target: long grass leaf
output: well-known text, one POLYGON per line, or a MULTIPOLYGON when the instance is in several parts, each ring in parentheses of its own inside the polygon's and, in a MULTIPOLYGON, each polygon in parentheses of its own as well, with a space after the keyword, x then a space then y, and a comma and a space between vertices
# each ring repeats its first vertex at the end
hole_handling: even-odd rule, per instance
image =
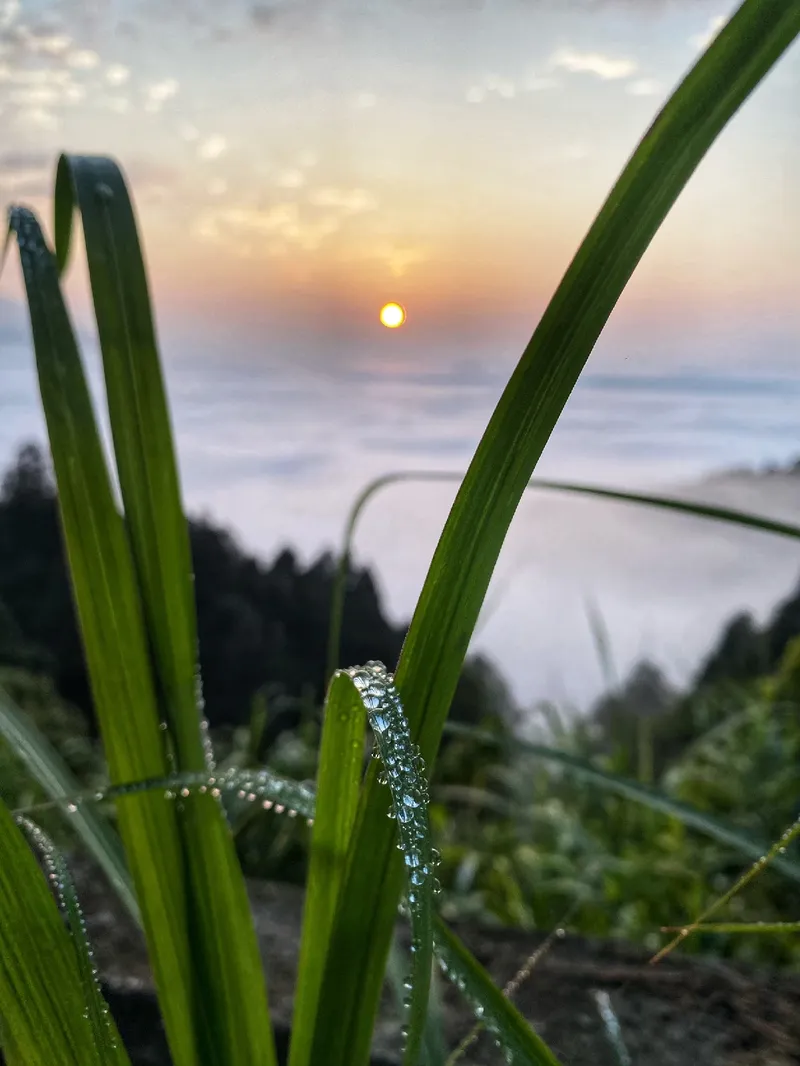
MULTIPOLYGON (((750 858, 761 858, 769 845, 740 832, 719 819, 634 780, 610 773, 574 755, 515 737, 513 741, 514 754, 525 755, 555 763, 565 768, 576 777, 606 792, 617 795, 676 819, 685 825, 750 858)), ((505 742, 497 735, 458 723, 446 723, 445 730, 448 735, 465 736, 483 744, 497 745, 505 742)), ((793 881, 800 882, 800 864, 777 854, 772 865, 793 881)))
MULTIPOLYGON (((0 999, 0 1036, 3 1048, 16 1066, 119 1066, 128 1061, 121 1047, 107 1055, 98 1048, 85 997, 76 949, 31 848, 5 806, 0 802, 0 999)), ((119 1039, 112 1021, 108 1019, 109 1042, 119 1045, 119 1039)))
POLYGON ((342 674, 331 679, 324 708, 317 780, 317 810, 311 840, 289 1060, 289 1066, 300 1066, 309 1062, 314 1019, 318 1008, 319 992, 323 977, 334 912, 344 874, 361 785, 366 719, 366 708, 350 680, 342 674))
POLYGON ((238 799, 252 803, 258 802, 264 810, 273 810, 279 814, 286 812, 292 817, 299 815, 313 821, 315 806, 315 793, 308 785, 272 772, 268 769, 257 770, 232 768, 221 772, 173 773, 164 777, 124 783, 102 789, 57 796, 53 799, 16 810, 14 814, 29 817, 47 809, 69 807, 80 808, 89 804, 105 802, 139 794, 156 792, 168 800, 182 801, 194 795, 207 795, 216 800, 235 793, 238 799))
POLYGON ((76 803, 72 797, 81 794, 81 788, 71 771, 59 754, 27 714, 13 704, 9 696, 0 687, 0 732, 45 792, 63 810, 69 809, 70 824, 107 876, 111 885, 128 912, 137 923, 141 925, 141 916, 118 836, 111 826, 88 807, 76 803))
MULTIPOLYGON (((397 685, 409 713, 413 735, 429 764, 435 758, 444 722, 482 602, 514 512, 543 449, 597 339, 626 284, 667 213, 719 133, 800 32, 800 0, 778 4, 746 0, 664 106, 616 183, 548 306, 491 419, 455 501, 435 553, 397 666, 397 685)), ((357 835, 337 913, 314 1041, 328 1066, 361 1066, 367 1059, 402 878, 375 773, 366 783, 357 835), (350 963, 346 973, 333 961, 347 953, 350 963)))
POLYGON ((435 950, 443 971, 462 993, 485 1028, 501 1047, 509 1066, 559 1066, 557 1059, 544 1042, 528 1024, 518 1010, 503 993, 458 937, 438 916, 435 920, 435 950))
MULTIPOLYGON (((91 401, 73 331, 59 285, 56 262, 32 213, 17 207, 10 212, 10 224, 17 237, 31 321, 40 389, 55 470, 62 526, 94 700, 112 783, 167 776, 169 769, 156 702, 136 577, 122 518, 116 508, 91 401)), ((175 809, 159 795, 121 797, 117 804, 119 827, 141 909, 157 990, 175 1066, 194 1066, 203 1061, 198 1047, 204 1024, 197 1014, 198 997, 186 903, 189 896, 175 809)))
MULTIPOLYGON (((618 490, 576 482, 541 479, 534 476, 525 487, 525 491, 550 491, 568 495, 576 495, 667 510, 687 516, 721 522, 763 533, 800 540, 800 526, 737 509, 696 502, 656 493, 646 493, 618 490)), ((411 482, 426 483, 462 483, 466 474, 457 472, 407 469, 388 473, 369 481, 352 503, 345 525, 332 592, 327 650, 327 675, 331 676, 338 665, 343 615, 348 573, 353 554, 355 534, 367 504, 382 490, 395 484, 411 482)), ((602 630, 602 621, 592 604, 588 615, 596 641, 602 630)), ((607 648, 603 648, 603 669, 608 670, 614 664, 606 661, 607 648)))
MULTIPOLYGON (((97 157, 61 156, 58 169, 55 202, 56 253, 62 268, 66 263, 74 208, 80 209, 94 306, 100 342, 115 457, 135 568, 140 587, 160 705, 172 744, 177 772, 198 773, 209 766, 205 722, 201 722, 196 623, 188 530, 182 506, 172 435, 143 258, 131 201, 120 169, 113 160, 97 157)), ((207 1023, 203 1054, 206 1062, 228 1066, 272 1065, 276 1060, 262 964, 243 879, 232 838, 221 808, 210 796, 195 793, 179 808, 178 817, 189 881, 192 921, 200 931, 192 939, 200 999, 198 1007, 207 1023)))
POLYGON ((55 891, 57 902, 67 922, 76 955, 80 984, 85 1004, 85 1016, 91 1027, 94 1043, 100 1060, 107 1065, 130 1063, 102 994, 82 911, 71 875, 63 856, 50 839, 38 826, 26 819, 21 819, 18 823, 41 855, 46 873, 55 891))

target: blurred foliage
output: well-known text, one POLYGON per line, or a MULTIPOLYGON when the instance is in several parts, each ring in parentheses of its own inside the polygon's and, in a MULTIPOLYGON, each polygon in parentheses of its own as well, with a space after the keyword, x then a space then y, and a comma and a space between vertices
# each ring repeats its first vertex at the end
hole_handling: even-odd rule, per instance
MULTIPOLYGON (((729 887, 745 866, 740 855, 669 818, 574 778, 567 768, 535 760, 513 743, 518 730, 620 776, 637 779, 767 841, 775 841, 797 815, 800 786, 800 589, 778 607, 762 629, 744 613, 730 620, 687 691, 677 691, 653 663, 641 663, 582 716, 544 703, 523 716, 491 662, 478 655, 467 661, 454 699, 451 717, 495 736, 493 745, 466 735, 445 737, 432 784, 432 822, 442 856, 443 914, 549 930, 562 925, 586 935, 623 937, 656 948, 664 941, 659 928, 688 922, 729 887)), ((263 766, 304 781, 315 776, 333 560, 326 555, 305 569, 287 549, 268 567, 242 552, 229 535, 206 520, 191 523, 204 688, 219 766, 263 766)), ((63 556, 53 486, 43 456, 30 445, 20 452, 0 490, 0 684, 35 720, 83 783, 93 787, 104 782, 63 556)), ((233 800, 229 811, 244 869, 251 876, 303 881, 309 832, 304 824, 233 800)), ((374 658, 396 661, 404 631, 384 619, 376 586, 367 570, 354 570, 350 577, 342 636, 343 660, 355 663, 374 658)), ((754 937, 704 934, 691 937, 681 950, 712 953, 745 961, 793 966, 800 964, 800 946, 792 934, 754 937)), ((768 869, 716 918, 735 922, 794 920, 799 917, 793 886, 768 869)), ((15 757, 0 740, 0 796, 15 807, 44 798, 15 757)), ((46 827, 63 841, 71 833, 59 814, 49 814, 46 827)), ((372 743, 365 737, 365 764, 372 743)))

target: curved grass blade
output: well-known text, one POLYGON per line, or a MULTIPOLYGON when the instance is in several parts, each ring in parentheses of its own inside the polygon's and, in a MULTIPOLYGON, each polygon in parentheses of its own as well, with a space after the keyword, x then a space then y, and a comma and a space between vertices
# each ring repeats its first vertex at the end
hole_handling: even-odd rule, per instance
POLYGON ((86 1007, 86 1017, 91 1027, 94 1041, 100 1060, 109 1066, 116 1063, 120 1066, 129 1062, 102 994, 83 915, 72 878, 62 855, 47 835, 38 826, 26 819, 20 819, 18 823, 42 857, 46 873, 56 893, 57 902, 66 920, 75 949, 81 987, 86 1007))
POLYGON ((311 840, 289 1059, 289 1066, 308 1061, 333 916, 344 874, 357 806, 362 772, 366 718, 366 708, 350 680, 342 674, 331 679, 324 708, 317 781, 318 813, 315 819, 311 840))
MULTIPOLYGON (((128 1061, 121 1046, 109 1056, 99 1052, 91 1022, 85 1015, 87 1009, 75 947, 42 872, 27 841, 4 805, 0 803, 0 1008, 0 1036, 14 1066, 120 1066, 128 1061)), ((111 1021, 111 1040, 120 1042, 111 1021)))
MULTIPOLYGON (((759 532, 800 540, 800 526, 767 518, 750 512, 699 503, 659 494, 615 490, 576 482, 532 478, 525 487, 526 491, 550 491, 571 495, 582 495, 615 502, 635 504, 739 526, 759 532)), ((342 624, 348 569, 352 558, 356 530, 366 505, 384 488, 403 482, 462 483, 466 474, 457 472, 408 469, 387 473, 369 482, 354 500, 346 522, 333 586, 329 627, 327 658, 327 676, 331 677, 337 666, 340 650, 342 624)), ((589 617, 593 632, 601 636, 602 622, 594 607, 589 606, 589 617)), ((606 649, 601 648, 606 669, 605 655, 606 649)))
MULTIPOLYGON (((115 505, 92 405, 71 323, 59 286, 56 264, 33 213, 17 207, 10 212, 10 226, 17 236, 31 320, 39 383, 56 476, 63 533, 94 700, 112 783, 167 776, 169 770, 156 702, 138 588, 123 521, 115 505)), ((157 990, 175 1066, 196 1066, 203 1061, 201 1049, 204 1018, 196 1016, 200 995, 192 952, 187 904, 190 897, 175 809, 153 794, 117 802, 119 826, 143 919, 157 990)))
MULTIPOLYGON (((741 832, 723 822, 665 794, 631 779, 621 777, 600 769, 574 755, 514 737, 514 752, 559 764, 580 779, 590 783, 607 792, 612 793, 669 816, 748 857, 761 857, 767 849, 768 845, 741 832)), ((491 733, 458 723, 447 723, 444 730, 448 735, 467 736, 482 743, 496 745, 504 743, 503 739, 491 733)), ((793 881, 800 882, 800 863, 775 854, 773 866, 793 881)))
POLYGON ((547 1046, 528 1024, 515 1006, 501 991, 459 938, 437 916, 434 921, 434 933, 435 951, 444 973, 465 996, 476 1016, 502 1049, 508 1066, 559 1066, 558 1060, 547 1046))
MULTIPOLYGON (((188 530, 183 511, 171 428, 144 265, 132 204, 120 169, 112 159, 63 155, 59 161, 55 197, 56 254, 62 270, 67 262, 74 208, 81 213, 94 308, 101 350, 115 457, 162 718, 166 722, 178 772, 196 773, 213 768, 205 725, 201 720, 196 621, 188 530)), ((227 822, 219 805, 205 794, 192 794, 177 812, 188 882, 191 922, 203 932, 191 938, 197 982, 197 1006, 205 1028, 202 1053, 206 1063, 230 1066, 274 1066, 276 1059, 263 969, 244 882, 227 822)))
MULTIPOLYGON (((658 494, 632 492, 573 482, 532 478, 525 490, 555 491, 566 494, 584 495, 618 502, 638 504, 736 525, 762 532, 800 540, 800 526, 771 519, 741 510, 698 503, 658 494)), ((331 677, 338 663, 347 576, 357 527, 365 507, 377 493, 391 485, 409 481, 451 483, 461 483, 466 475, 457 472, 422 470, 403 470, 388 473, 370 481, 358 495, 351 507, 346 524, 333 588, 328 641, 327 676, 331 677)), ((590 615, 594 631, 595 613, 592 609, 590 615)))
MULTIPOLYGON (((745 0, 664 106, 617 181, 542 317, 495 410, 454 503, 433 558, 396 670, 397 686, 409 711, 412 734, 428 763, 432 763, 473 630, 510 523, 528 481, 588 357, 632 273, 670 209, 716 137, 800 32, 800 0, 776 4, 745 0)), ((362 1066, 367 1060, 401 879, 377 786, 377 773, 370 774, 362 799, 363 809, 334 926, 333 942, 315 1034, 315 1047, 329 1066, 362 1066), (344 978, 332 960, 346 952, 352 964, 344 978)))
MULTIPOLYGON (((31 719, 15 706, 6 693, 0 687, 0 731, 15 753, 25 764, 31 774, 55 804, 65 810, 70 802, 75 805, 73 798, 81 792, 78 782, 60 755, 31 719)), ((81 806, 70 812, 70 823, 108 878, 111 885, 128 912, 137 923, 141 925, 141 916, 118 836, 111 826, 91 810, 81 806)))
POLYGON ((291 818, 299 815, 313 822, 315 806, 315 795, 313 790, 303 783, 278 775, 267 769, 256 770, 232 768, 218 773, 184 773, 120 784, 99 790, 78 792, 70 795, 62 795, 48 801, 17 810, 16 815, 28 817, 47 809, 59 807, 69 809, 72 815, 84 805, 109 801, 144 793, 157 792, 169 800, 184 800, 193 795, 207 795, 217 801, 225 794, 235 793, 239 799, 253 803, 259 801, 264 810, 273 810, 278 814, 287 813, 291 818))

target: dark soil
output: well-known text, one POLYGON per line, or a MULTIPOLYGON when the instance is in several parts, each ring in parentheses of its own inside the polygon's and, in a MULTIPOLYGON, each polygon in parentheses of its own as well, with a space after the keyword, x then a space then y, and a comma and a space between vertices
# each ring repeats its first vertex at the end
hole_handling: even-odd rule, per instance
MULTIPOLYGON (((786 1066, 800 1062, 800 976, 767 973, 674 955, 653 967, 642 950, 620 942, 592 941, 568 935, 554 942, 514 998, 518 1006, 566 1066, 618 1066, 600 1020, 593 992, 604 989, 611 997, 634 1066, 786 1066)), ((72 863, 110 1005, 136 1066, 169 1066, 141 934, 123 912, 99 873, 86 865, 72 863)), ((268 978, 270 1005, 275 1020, 279 1047, 285 1050, 290 1022, 303 893, 292 886, 252 883, 248 886, 268 978)), ((457 927, 459 934, 501 985, 510 980, 543 940, 539 934, 469 925, 457 927)), ((398 1061, 399 1025, 389 993, 385 994, 374 1041, 375 1065, 388 1066, 398 1061)), ((471 1028, 472 1016, 449 984, 443 988, 446 1036, 453 1048, 471 1028)), ((502 1057, 485 1035, 464 1055, 463 1066, 503 1062, 502 1057)))

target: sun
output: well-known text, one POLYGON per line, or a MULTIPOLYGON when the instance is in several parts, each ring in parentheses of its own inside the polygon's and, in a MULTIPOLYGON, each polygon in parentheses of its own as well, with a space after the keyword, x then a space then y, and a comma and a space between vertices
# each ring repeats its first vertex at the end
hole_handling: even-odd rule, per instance
POLYGON ((381 308, 379 317, 382 324, 386 327, 392 329, 402 326, 406 320, 406 312, 403 306, 395 302, 391 302, 386 304, 381 308))

